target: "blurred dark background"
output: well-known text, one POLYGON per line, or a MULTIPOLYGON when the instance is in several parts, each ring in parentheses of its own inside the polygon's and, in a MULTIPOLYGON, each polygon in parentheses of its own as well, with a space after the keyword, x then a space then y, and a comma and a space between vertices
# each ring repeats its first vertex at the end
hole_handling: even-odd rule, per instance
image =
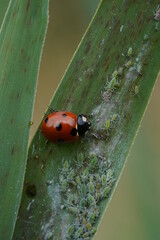
MULTIPOLYGON (((158 81, 153 92, 150 102, 142 122, 140 129, 117 188, 106 213, 105 214, 94 240, 160 240, 160 152, 160 110, 159 106, 160 98, 160 81, 158 81)), ((41 63, 37 93, 33 120, 34 122, 31 133, 31 139, 35 132, 44 113, 71 59, 88 25, 94 14, 100 0, 97 0, 50 0, 50 21, 41 63)))

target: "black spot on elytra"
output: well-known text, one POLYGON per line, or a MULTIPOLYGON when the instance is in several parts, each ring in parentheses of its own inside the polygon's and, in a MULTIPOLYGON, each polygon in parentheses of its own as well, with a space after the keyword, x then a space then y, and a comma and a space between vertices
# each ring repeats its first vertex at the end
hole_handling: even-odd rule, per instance
POLYGON ((58 139, 59 144, 60 143, 63 143, 65 141, 62 139, 58 139))
POLYGON ((26 189, 26 193, 28 197, 33 198, 35 197, 37 192, 36 187, 34 184, 29 184, 26 189))
POLYGON ((59 131, 61 131, 62 127, 62 124, 60 123, 59 122, 56 126, 56 130, 59 131))
POLYGON ((48 121, 48 116, 45 120, 45 123, 49 122, 48 121))
POLYGON ((68 115, 64 113, 63 112, 62 116, 65 117, 68 115))
POLYGON ((76 128, 72 128, 72 129, 70 133, 72 136, 76 136, 77 134, 77 129, 76 128))

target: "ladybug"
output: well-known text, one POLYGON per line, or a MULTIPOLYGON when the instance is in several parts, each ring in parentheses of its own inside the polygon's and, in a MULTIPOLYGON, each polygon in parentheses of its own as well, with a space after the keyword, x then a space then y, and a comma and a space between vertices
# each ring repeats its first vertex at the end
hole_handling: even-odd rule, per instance
POLYGON ((78 140, 80 136, 81 137, 85 135, 90 128, 91 124, 87 119, 87 117, 83 114, 77 115, 71 112, 61 111, 56 111, 46 116, 42 123, 41 128, 42 132, 46 138, 50 141, 58 143, 59 142, 72 142, 78 140))

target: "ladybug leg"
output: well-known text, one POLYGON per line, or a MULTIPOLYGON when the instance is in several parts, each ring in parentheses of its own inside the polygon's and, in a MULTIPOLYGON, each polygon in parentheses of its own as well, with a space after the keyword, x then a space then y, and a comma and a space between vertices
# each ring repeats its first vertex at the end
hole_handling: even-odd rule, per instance
POLYGON ((48 106, 48 110, 47 110, 45 114, 44 112, 44 117, 47 117, 50 113, 57 112, 59 111, 55 111, 52 107, 48 106), (48 112, 49 110, 49 114, 48 112))
POLYGON ((46 113, 44 113, 44 118, 48 116, 48 114, 46 113))
POLYGON ((48 145, 49 141, 48 139, 45 141, 45 145, 48 145))
POLYGON ((49 109, 50 113, 56 112, 58 111, 55 111, 52 107, 48 106, 48 111, 49 109))

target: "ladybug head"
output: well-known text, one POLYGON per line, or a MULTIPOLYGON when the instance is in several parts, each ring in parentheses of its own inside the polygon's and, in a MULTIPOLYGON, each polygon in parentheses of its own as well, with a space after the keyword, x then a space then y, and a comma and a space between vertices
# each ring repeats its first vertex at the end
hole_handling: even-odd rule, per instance
POLYGON ((78 128, 78 132, 79 136, 84 136, 90 128, 91 126, 91 125, 90 121, 88 121, 86 116, 82 114, 81 113, 78 117, 77 122, 78 128))

